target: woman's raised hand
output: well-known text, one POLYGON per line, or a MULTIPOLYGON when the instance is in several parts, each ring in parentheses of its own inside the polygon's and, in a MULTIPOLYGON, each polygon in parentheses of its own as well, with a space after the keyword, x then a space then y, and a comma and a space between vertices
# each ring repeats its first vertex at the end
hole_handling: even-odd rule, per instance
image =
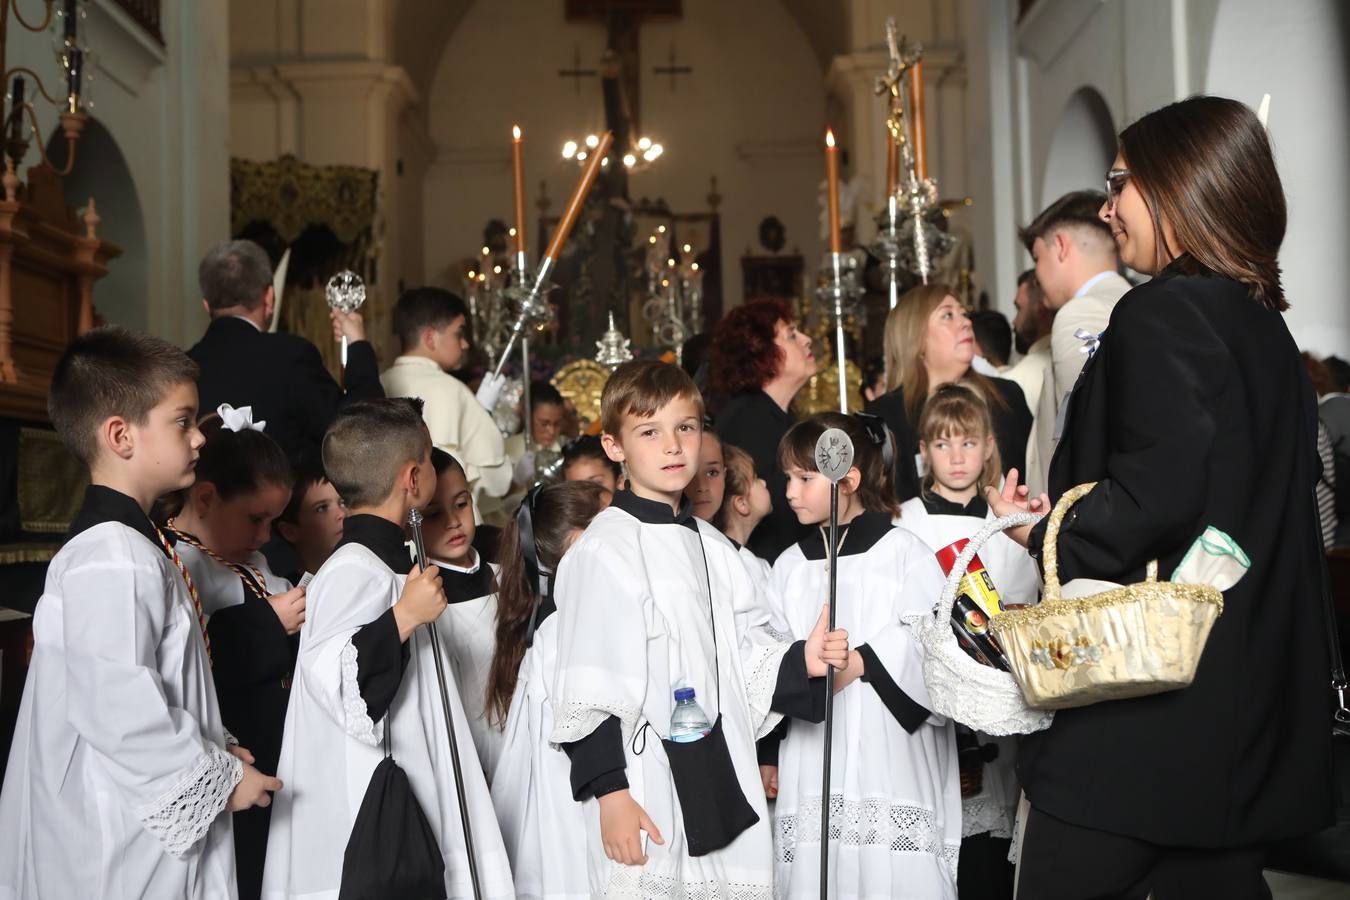
MULTIPOLYGON (((1044 514, 1050 510, 1050 503, 1047 493, 1042 493, 1036 498, 1030 497, 1028 487, 1019 484, 1019 471, 1014 468, 1009 471, 1001 491, 991 485, 986 490, 986 498, 992 512, 997 518, 1022 512, 1028 512, 1044 514)), ((1020 545, 1026 548, 1032 526, 1026 525, 1007 529, 1005 534, 1020 545)))

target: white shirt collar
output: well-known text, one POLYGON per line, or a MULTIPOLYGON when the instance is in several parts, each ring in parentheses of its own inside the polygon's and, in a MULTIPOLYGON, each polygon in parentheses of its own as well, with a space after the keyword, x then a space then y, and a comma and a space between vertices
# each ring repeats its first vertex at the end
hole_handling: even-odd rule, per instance
POLYGON ((430 563, 441 567, 466 574, 473 574, 477 572, 481 565, 481 557, 477 550, 471 548, 471 552, 473 556, 473 562, 467 566, 456 565, 447 561, 432 558, 428 559, 430 563))
POLYGON ((1112 275, 1116 274, 1114 271, 1108 270, 1099 273, 1088 279, 1078 290, 1074 295, 1074 298, 1082 297, 1090 291, 1093 286, 1112 275))

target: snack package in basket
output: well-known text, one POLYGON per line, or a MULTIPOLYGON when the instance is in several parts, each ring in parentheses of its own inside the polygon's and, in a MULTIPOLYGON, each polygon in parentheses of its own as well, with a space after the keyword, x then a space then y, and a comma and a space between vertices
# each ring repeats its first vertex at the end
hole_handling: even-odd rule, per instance
MULTIPOLYGON (((952 629, 964 651, 981 664, 1011 672, 1011 666, 1000 646, 989 632, 989 620, 1004 610, 1000 596, 987 569, 976 553, 972 558, 965 574, 960 581, 951 615, 952 629)), ((969 540, 962 538, 937 551, 936 557, 945 575, 949 575, 961 551, 969 544, 969 540)))

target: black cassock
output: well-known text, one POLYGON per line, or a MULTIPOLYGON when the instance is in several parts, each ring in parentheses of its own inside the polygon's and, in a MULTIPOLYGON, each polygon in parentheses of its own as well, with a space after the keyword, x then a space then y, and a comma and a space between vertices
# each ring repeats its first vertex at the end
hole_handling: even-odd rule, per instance
MULTIPOLYGON (((1252 560, 1247 576, 1225 595, 1224 611, 1212 630, 1193 685, 1184 690, 1060 711, 1047 731, 1026 737, 1019 750, 1018 773, 1033 807, 1066 823, 1171 847, 1237 847, 1316 830, 1330 821, 1332 798, 1327 657, 1319 594, 1318 540, 1313 531, 1316 413, 1314 392, 1282 316, 1253 301, 1239 283, 1211 275, 1183 275, 1175 264, 1119 301, 1098 350, 1084 368, 1069 402, 1066 428, 1048 473, 1052 501, 1078 482, 1100 482, 1071 512, 1059 540, 1060 577, 1140 582, 1146 561, 1157 557, 1165 579, 1200 532, 1212 524, 1233 537, 1252 560)), ((1042 550, 1044 523, 1032 533, 1032 553, 1042 550)))

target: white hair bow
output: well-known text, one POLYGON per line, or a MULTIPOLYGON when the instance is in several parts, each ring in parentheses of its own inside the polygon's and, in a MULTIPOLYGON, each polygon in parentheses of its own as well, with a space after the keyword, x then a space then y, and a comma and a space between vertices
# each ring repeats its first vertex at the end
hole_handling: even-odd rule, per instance
POLYGON ((1074 333, 1074 337, 1084 343, 1079 352, 1087 354, 1090 359, 1095 353, 1100 345, 1100 341, 1105 332, 1104 330, 1095 334, 1082 328, 1077 328, 1074 333))
POLYGON ((251 405, 236 409, 227 403, 222 403, 217 410, 224 427, 234 432, 246 430, 264 431, 267 422, 263 421, 253 422, 251 405))

